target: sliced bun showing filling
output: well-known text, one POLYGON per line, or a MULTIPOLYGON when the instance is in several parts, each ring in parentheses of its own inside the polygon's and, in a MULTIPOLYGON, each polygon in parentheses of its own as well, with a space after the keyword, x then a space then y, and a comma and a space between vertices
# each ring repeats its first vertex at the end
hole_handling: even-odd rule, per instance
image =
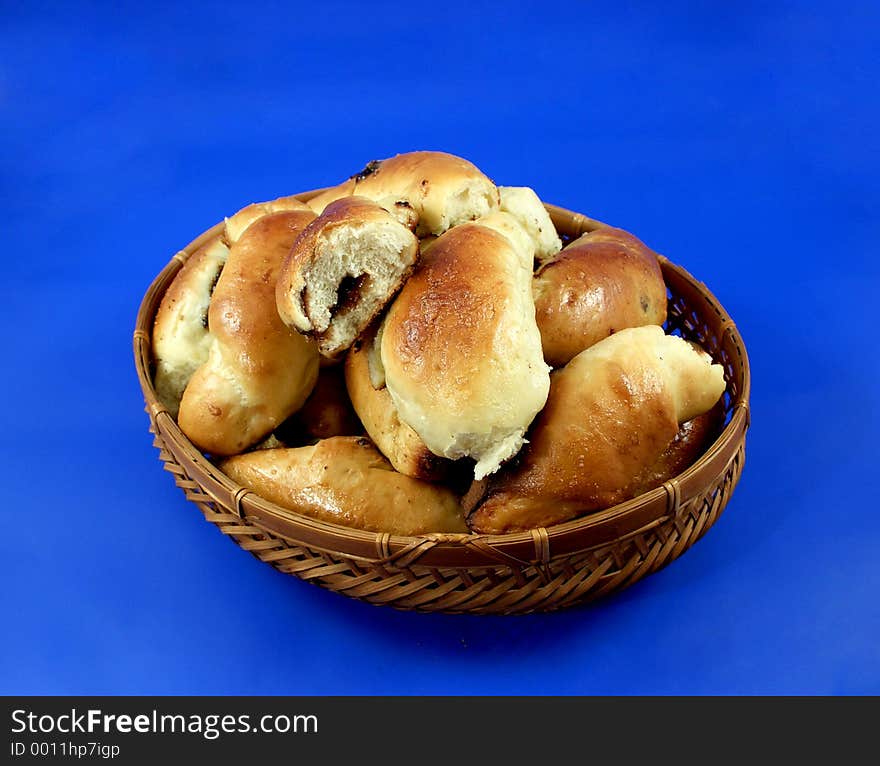
POLYGON ((348 349, 395 294, 411 271, 418 256, 418 241, 412 232, 376 203, 357 197, 346 197, 332 203, 303 232, 294 244, 281 272, 276 289, 276 299, 279 315, 288 326, 314 338, 322 356, 335 359, 348 349))

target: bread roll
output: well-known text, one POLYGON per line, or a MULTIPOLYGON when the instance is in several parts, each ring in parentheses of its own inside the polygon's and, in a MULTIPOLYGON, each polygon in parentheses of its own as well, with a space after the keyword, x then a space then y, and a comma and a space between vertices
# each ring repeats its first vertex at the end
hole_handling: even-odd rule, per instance
POLYGON ((486 226, 481 221, 458 225, 435 240, 421 257, 419 265, 387 312, 382 330, 380 355, 388 390, 401 419, 410 426, 433 453, 451 459, 467 456, 476 460, 474 475, 479 478, 493 472, 520 449, 526 428, 544 405, 549 388, 548 368, 543 361, 531 289, 532 252, 523 249, 530 238, 510 215, 496 212, 486 226), (518 236, 501 233, 509 229, 520 231, 518 236))
MULTIPOLYGON (((689 467, 703 454, 720 431, 724 421, 724 413, 720 401, 711 410, 681 424, 675 437, 666 449, 652 465, 645 466, 628 490, 629 497, 635 497, 658 487, 667 481, 677 476, 689 467)), ((467 512, 478 506, 493 488, 491 477, 479 482, 473 482, 463 498, 462 504, 467 512)), ((472 522, 480 524, 475 515, 472 522)))
POLYGON ((420 237, 431 234, 438 235, 450 228, 464 222, 475 219, 499 207, 499 193, 494 184, 470 162, 447 153, 421 151, 397 155, 388 159, 369 162, 364 169, 341 184, 323 192, 307 202, 315 212, 321 213, 330 202, 345 196, 356 195, 370 199, 393 211, 396 205, 402 202, 413 209, 417 216, 416 234, 420 237))
POLYGON ((385 385, 383 371, 374 369, 371 377, 370 360, 374 353, 374 332, 369 332, 356 342, 345 358, 345 380, 352 404, 368 435, 397 471, 415 478, 438 481, 446 476, 450 467, 449 461, 432 453, 414 430, 400 419, 397 410, 385 385))
POLYGON ((436 532, 467 532, 458 498, 448 489, 411 478, 395 471, 366 437, 336 437, 319 441, 316 445, 290 449, 270 449, 232 457, 220 463, 219 467, 233 480, 271 502, 317 519, 369 531, 408 535, 436 532))
POLYGON ((314 386, 318 372, 318 354, 314 343, 283 325, 275 306, 275 284, 280 267, 294 240, 314 217, 312 212, 294 211, 270 214, 251 224, 231 247, 227 261, 215 288, 208 312, 208 325, 213 337, 207 360, 193 375, 183 394, 178 421, 183 432, 202 450, 219 455, 235 454, 260 441, 303 404, 314 386))
POLYGON ((661 325, 666 319, 667 293, 656 254, 634 236, 620 229, 604 227, 583 235, 567 246, 557 256, 546 261, 535 275, 534 288, 537 321, 541 334, 545 360, 553 367, 563 366, 577 354, 618 330, 645 325, 661 325))
POLYGON ((680 424, 712 409, 726 388, 722 368, 681 338, 665 335, 659 326, 625 329, 587 349, 553 375, 549 399, 529 434, 530 443, 516 465, 494 478, 468 522, 474 531, 494 534, 551 525, 628 499, 639 487, 648 467, 654 466, 678 433, 680 424))
POLYGON ((542 262, 559 252, 562 247, 562 243, 546 209, 535 192, 529 187, 507 187, 501 186, 499 190, 500 196, 500 210, 513 216, 528 232, 535 243, 535 258, 542 262))
POLYGON ((277 284, 276 298, 279 315, 288 326, 315 339, 321 354, 332 359, 340 356, 392 298, 411 271, 418 255, 418 241, 412 232, 396 220, 382 207, 362 197, 345 197, 329 204, 295 241, 281 271, 277 284))
POLYGON ((280 212, 299 211, 309 212, 311 208, 305 203, 293 196, 287 196, 264 202, 256 203, 246 206, 230 217, 225 219, 224 240, 230 245, 235 243, 249 226, 261 218, 267 215, 280 212))
POLYGON ((152 336, 152 346, 156 367, 154 380, 157 396, 173 417, 177 417, 183 391, 196 369, 207 360, 212 338, 208 330, 208 308, 213 290, 228 256, 228 249, 217 236, 195 251, 180 270, 165 293, 156 314, 152 336))

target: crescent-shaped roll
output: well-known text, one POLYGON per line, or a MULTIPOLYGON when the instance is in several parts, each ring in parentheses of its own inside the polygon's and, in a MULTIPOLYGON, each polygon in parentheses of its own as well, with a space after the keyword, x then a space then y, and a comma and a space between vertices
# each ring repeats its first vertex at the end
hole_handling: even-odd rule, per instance
POLYGON ((534 288, 537 321, 541 334, 545 359, 552 367, 561 367, 580 352, 621 329, 649 325, 662 325, 666 318, 667 292, 656 254, 634 236, 620 229, 602 227, 578 238, 554 257, 544 262, 535 275, 534 288))
POLYGON ((314 212, 321 213, 330 202, 345 196, 358 195, 379 203, 396 215, 395 207, 402 203, 414 210, 417 216, 416 235, 420 237, 431 234, 437 235, 458 224, 478 218, 499 206, 499 192, 493 182, 471 163, 459 157, 443 152, 420 151, 396 155, 390 159, 370 161, 364 169, 341 184, 326 190, 308 201, 314 212))
POLYGON ((414 430, 400 419, 397 410, 382 378, 373 382, 377 375, 376 371, 371 376, 370 359, 374 352, 374 333, 370 331, 357 341, 347 355, 344 366, 346 386, 353 406, 368 435, 397 471, 412 477, 438 482, 449 473, 450 461, 433 454, 414 430))
POLYGON ((318 373, 318 352, 313 342, 283 324, 275 306, 275 284, 280 267, 294 240, 315 216, 311 211, 293 211, 267 215, 252 223, 232 246, 225 266, 216 285, 208 313, 208 326, 213 337, 207 360, 193 375, 183 394, 178 421, 183 432, 202 450, 219 455, 235 454, 260 441, 302 405, 314 386, 318 373))
POLYGON ((405 535, 439 532, 467 532, 459 501, 450 489, 399 474, 366 437, 332 437, 307 447, 262 450, 232 457, 221 462, 219 466, 231 479, 262 497, 281 506, 320 520, 369 531, 405 535))
POLYGON ((193 374, 207 359, 211 343, 211 337, 208 328, 208 310, 213 290, 230 251, 219 237, 215 237, 195 251, 176 275, 164 295, 156 314, 152 335, 152 348, 156 365, 154 382, 158 398, 165 405, 172 416, 176 418, 183 392, 193 374))
POLYGON ((679 337, 665 335, 659 326, 624 329, 577 355, 567 366, 553 373, 549 400, 529 433, 529 444, 516 466, 492 479, 474 511, 469 498, 469 526, 477 532, 494 534, 551 525, 629 499, 640 487, 647 467, 654 466, 676 437, 680 425, 708 411, 717 403, 725 388, 723 369, 707 355, 679 337))
MULTIPOLYGON (((699 456, 703 454, 719 431, 723 421, 723 409, 717 404, 712 409, 681 424, 675 437, 666 449, 652 465, 645 466, 641 472, 634 480, 628 491, 629 497, 635 497, 659 486, 680 474, 695 462, 699 456)), ((467 510, 477 507, 491 489, 490 478, 481 482, 473 482, 462 501, 463 507, 467 510)), ((485 526, 485 531, 491 529, 489 522, 481 521, 475 513, 472 522, 479 526, 485 526)), ((517 531, 515 528, 506 531, 517 531)))
POLYGON ((400 418, 411 427, 434 454, 453 459, 467 456, 476 460, 474 474, 477 479, 491 473, 521 448, 526 429, 545 403, 549 387, 549 368, 544 364, 531 291, 531 268, 535 251, 530 238, 512 216, 498 212, 476 222, 461 224, 443 234, 422 254, 419 264, 389 309, 382 327, 380 354, 387 387, 400 418))
POLYGON ((344 197, 329 204, 319 216, 310 223, 294 243, 281 269, 276 288, 276 299, 279 315, 288 326, 315 339, 321 354, 330 359, 338 358, 370 323, 396 293, 411 271, 419 253, 419 243, 414 234, 379 205, 363 197, 344 197))

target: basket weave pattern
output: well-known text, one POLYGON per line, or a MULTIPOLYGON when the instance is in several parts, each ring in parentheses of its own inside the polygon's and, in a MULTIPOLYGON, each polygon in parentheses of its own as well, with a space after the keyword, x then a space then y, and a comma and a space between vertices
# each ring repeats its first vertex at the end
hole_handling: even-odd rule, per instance
MULTIPOLYGON (((320 522, 276 506, 231 482, 188 442, 153 390, 149 332, 163 292, 191 252, 221 229, 218 224, 176 255, 151 285, 141 306, 134 335, 135 361, 159 457, 180 488, 210 522, 252 555, 281 571, 351 597, 408 610, 481 613, 522 613, 563 608, 609 594, 632 584, 677 558, 710 529, 728 502, 743 469, 746 431, 749 425, 749 372, 745 348, 734 324, 708 290, 680 268, 661 258, 661 264, 670 295, 667 330, 699 343, 724 367, 727 387, 724 397, 726 426, 713 445, 691 468, 657 489, 619 505, 554 527, 504 535, 433 534, 410 537, 366 532, 320 522)), ((593 220, 548 204, 554 224, 566 240, 600 225, 593 220)))

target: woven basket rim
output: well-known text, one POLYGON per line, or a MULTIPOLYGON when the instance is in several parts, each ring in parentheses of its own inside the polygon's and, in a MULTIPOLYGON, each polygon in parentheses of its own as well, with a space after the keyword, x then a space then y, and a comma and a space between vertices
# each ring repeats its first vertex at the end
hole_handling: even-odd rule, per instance
MULTIPOLYGON (((191 253, 222 230, 223 220, 207 230, 174 255, 151 283, 139 306, 133 338, 136 369, 146 405, 155 429, 160 429, 175 457, 194 471, 205 489, 223 505, 234 509, 241 518, 283 538, 308 544, 312 548, 364 560, 406 561, 407 557, 420 557, 420 563, 442 566, 492 566, 500 563, 520 565, 549 560, 551 544, 555 555, 588 550, 631 537, 669 519, 662 509, 677 508, 688 487, 699 483, 698 478, 718 470, 738 448, 749 426, 750 371, 745 344, 731 317, 706 285, 662 255, 658 256, 666 279, 672 274, 689 283, 716 312, 725 338, 739 356, 742 376, 730 406, 732 415, 719 435, 695 463, 660 487, 619 504, 549 527, 496 535, 472 533, 431 533, 409 536, 366 531, 316 519, 275 504, 238 485, 218 469, 189 440, 157 397, 150 374, 152 325, 159 299, 191 253), (582 539, 590 530, 604 531, 586 542, 582 539)), ((606 224, 562 207, 544 203, 556 226, 564 228, 573 236, 606 224)), ((325 189, 317 189, 293 195, 305 202, 325 189)))

